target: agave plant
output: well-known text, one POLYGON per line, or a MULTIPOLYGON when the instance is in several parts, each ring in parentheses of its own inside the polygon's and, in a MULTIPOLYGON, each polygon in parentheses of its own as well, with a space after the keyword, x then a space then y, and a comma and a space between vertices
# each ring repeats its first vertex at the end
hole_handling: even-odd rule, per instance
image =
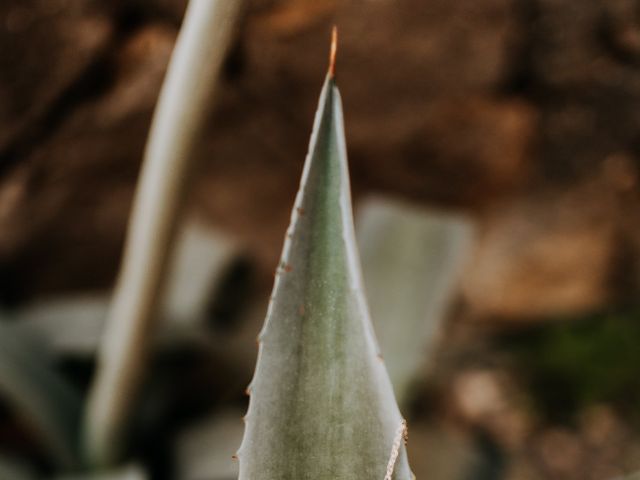
MULTIPOLYGON (((82 397, 55 369, 40 347, 0 317, 0 394, 32 429, 60 472, 89 472, 83 478, 143 479, 145 475, 138 467, 118 469, 123 447, 123 435, 135 398, 137 387, 142 378, 145 357, 148 352, 161 299, 159 295, 171 249, 180 202, 185 187, 191 151, 206 117, 210 97, 231 40, 235 22, 242 10, 243 0, 191 0, 167 73, 149 137, 130 224, 121 272, 98 358, 98 369, 84 417, 82 397), (107 477, 96 476, 96 470, 106 468, 116 473, 107 477)), ((18 478, 18 474, 4 474, 9 469, 15 471, 10 462, 0 461, 0 478, 18 478)))
POLYGON ((46 448, 58 468, 63 469, 73 469, 78 467, 79 461, 77 446, 77 436, 80 419, 81 403, 80 395, 54 368, 52 360, 40 343, 17 325, 0 317, 0 392, 4 400, 8 402, 30 427, 40 441, 41 445, 46 448))
POLYGON ((255 375, 247 391, 251 395, 243 441, 239 451, 240 480, 324 479, 356 480, 367 479, 408 480, 412 478, 405 449, 406 423, 400 413, 373 331, 364 294, 354 232, 341 101, 335 78, 336 35, 334 31, 329 70, 321 93, 299 191, 295 203, 264 327, 259 336, 259 353, 255 375))
POLYGON ((186 190, 191 154, 205 120, 213 91, 232 38, 235 22, 242 10, 243 0, 191 0, 164 81, 150 130, 124 248, 123 259, 98 358, 98 368, 86 411, 82 438, 88 463, 98 466, 110 465, 119 460, 123 435, 141 377, 156 321, 169 255, 172 250, 181 202, 186 190))
POLYGON ((459 279, 473 242, 473 227, 467 218, 459 215, 429 211, 385 198, 371 198, 359 208, 357 219, 357 234, 362 258, 365 287, 370 297, 370 310, 396 396, 401 407, 409 403, 421 374, 431 366, 448 308, 455 297, 459 279))

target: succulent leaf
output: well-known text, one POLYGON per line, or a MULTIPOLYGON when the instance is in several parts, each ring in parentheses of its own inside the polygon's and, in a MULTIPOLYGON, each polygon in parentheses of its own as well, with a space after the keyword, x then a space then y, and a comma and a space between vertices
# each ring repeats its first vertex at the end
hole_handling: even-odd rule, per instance
POLYGON ((42 346, 26 332, 19 330, 19 326, 0 321, 0 396, 10 404, 39 437, 46 448, 50 451, 52 458, 60 467, 71 468, 78 466, 79 458, 77 447, 77 432, 81 410, 81 402, 79 394, 54 369, 52 364, 43 352, 42 346))
POLYGON ((152 333, 156 327, 169 256, 173 246, 178 217, 187 187, 192 153, 206 120, 212 94, 233 38, 235 22, 242 12, 243 0, 189 0, 184 19, 165 77, 152 122, 134 200, 119 274, 98 353, 96 374, 92 385, 84 418, 82 438, 84 455, 90 465, 103 467, 116 465, 123 455, 125 432, 144 374, 152 333))
POLYGON ((425 210, 386 199, 370 199, 360 206, 357 217, 357 233, 363 264, 363 276, 373 322, 396 396, 401 406, 408 402, 416 379, 429 363, 438 342, 440 332, 445 316, 457 290, 459 279, 473 243, 473 226, 468 219, 460 215, 425 210))
POLYGON ((385 479, 408 480, 412 478, 403 441, 404 424, 374 336, 362 287, 360 268, 354 234, 341 101, 331 70, 322 91, 300 186, 286 239, 264 328, 259 337, 260 345, 256 371, 249 389, 251 396, 244 439, 239 453, 240 480, 326 479, 337 480, 385 479), (385 476, 389 468, 392 476, 385 476))

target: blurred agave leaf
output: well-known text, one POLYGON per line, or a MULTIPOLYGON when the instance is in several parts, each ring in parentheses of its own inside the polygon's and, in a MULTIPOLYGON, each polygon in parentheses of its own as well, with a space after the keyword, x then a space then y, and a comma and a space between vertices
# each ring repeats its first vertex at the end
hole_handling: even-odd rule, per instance
POLYGON ((29 468, 21 462, 5 456, 0 455, 0 479, 15 480, 35 480, 36 476, 29 468))
POLYGON ((283 480, 307 478, 352 480, 393 478, 399 480, 412 478, 403 441, 404 421, 397 406, 389 379, 379 355, 361 284, 361 274, 354 235, 349 182, 340 95, 330 73, 323 87, 304 170, 264 327, 260 335, 260 347, 256 371, 249 389, 251 395, 244 438, 239 453, 240 479, 283 480))
POLYGON ((242 441, 243 427, 241 420, 242 413, 235 411, 215 413, 211 418, 200 421, 196 425, 180 434, 176 443, 177 480, 234 480, 238 478, 238 463, 233 459, 237 446, 242 441))
POLYGON ((640 472, 639 472, 623 477, 621 477, 615 480, 640 480, 640 472))
POLYGON ((164 323, 177 327, 201 323, 206 315, 215 289, 224 279, 235 261, 239 258, 240 254, 236 244, 229 238, 213 228, 197 221, 190 220, 180 232, 175 249, 168 267, 168 282, 162 308, 164 323))
MULTIPOLYGON (((170 346, 182 341, 193 341, 204 336, 203 324, 212 295, 218 285, 225 280, 226 276, 239 256, 239 252, 231 240, 213 229, 195 220, 186 222, 178 237, 175 251, 170 262, 166 299, 162 308, 162 321, 156 334, 156 344, 170 346)), ((55 353, 76 356, 93 356, 99 344, 111 299, 107 293, 90 295, 84 294, 39 301, 26 307, 15 314, 15 319, 22 328, 41 336, 51 346, 55 353)))
POLYGON ((103 328, 109 299, 107 295, 79 295, 70 297, 58 297, 47 300, 41 300, 29 305, 13 314, 16 326, 39 337, 51 348, 54 353, 70 354, 76 356, 89 356, 94 354, 103 328))
POLYGON ((190 0, 171 58, 153 117, 132 208, 120 270, 97 358, 97 366, 84 417, 82 439, 83 451, 88 463, 95 466, 109 466, 117 463, 125 447, 123 437, 144 373, 153 332, 157 324, 170 253, 173 245, 179 215, 187 189, 192 153, 207 118, 212 96, 233 38, 235 23, 242 13, 243 0, 190 0))
POLYGON ((78 394, 55 370, 51 361, 40 344, 21 330, 5 321, 0 321, 0 395, 15 409, 17 414, 37 433, 40 439, 60 467, 72 468, 79 463, 77 444, 77 432, 81 407, 81 401, 78 394))
POLYGON ((384 198, 370 198, 360 206, 357 217, 358 237, 362 258, 364 280, 374 325, 396 395, 401 405, 407 401, 414 381, 426 364, 436 344, 447 309, 454 296, 459 277, 472 245, 473 229, 469 220, 463 216, 427 211, 384 198))
POLYGON ((112 471, 97 473, 93 473, 74 476, 68 476, 56 477, 55 480, 146 480, 149 478, 145 471, 139 465, 131 465, 120 469, 115 469, 112 471))

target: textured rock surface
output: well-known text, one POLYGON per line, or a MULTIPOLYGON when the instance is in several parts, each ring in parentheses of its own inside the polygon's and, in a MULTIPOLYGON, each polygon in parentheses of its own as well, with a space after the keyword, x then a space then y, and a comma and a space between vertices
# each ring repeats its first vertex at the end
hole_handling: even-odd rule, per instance
MULTIPOLYGON (((618 295, 620 254, 625 258, 628 279, 638 277, 638 230, 630 219, 602 212, 603 221, 584 220, 595 210, 637 207, 638 137, 640 86, 640 46, 634 1, 506 0, 458 1, 380 0, 363 6, 356 1, 260 0, 251 4, 226 67, 225 81, 200 152, 190 204, 246 243, 267 273, 275 265, 298 176, 317 91, 324 71, 328 31, 334 21, 342 30, 338 74, 344 94, 355 198, 369 191, 382 191, 426 203, 466 209, 484 223, 485 237, 469 280, 470 304, 484 315, 524 315, 602 305, 634 292, 627 284, 618 295), (572 242, 591 243, 597 255, 585 263, 565 256, 572 242), (483 285, 484 274, 497 290, 478 301, 473 285, 483 285), (579 199, 553 217, 544 216, 566 197, 579 199), (604 183, 585 194, 583 185, 604 178, 604 183), (513 222, 524 225, 520 237, 511 235, 513 222), (562 284, 557 291, 532 286, 562 284)), ((40 292, 109 284, 115 271, 131 194, 152 109, 185 0, 154 0, 103 4, 86 0, 11 1, 0 6, 0 100, 0 265, 3 275, 2 297, 11 300, 40 292)))
POLYGON ((28 147, 24 144, 38 134, 45 135, 48 128, 59 116, 63 116, 83 94, 83 81, 97 74, 92 69, 108 48, 113 28, 112 20, 97 8, 98 3, 85 0, 30 0, 23 2, 3 2, 0 8, 0 52, 0 69, 2 73, 0 80, 0 148, 3 154, 14 153, 12 161, 19 161, 21 152, 28 147), (6 152, 12 149, 16 152, 6 152))

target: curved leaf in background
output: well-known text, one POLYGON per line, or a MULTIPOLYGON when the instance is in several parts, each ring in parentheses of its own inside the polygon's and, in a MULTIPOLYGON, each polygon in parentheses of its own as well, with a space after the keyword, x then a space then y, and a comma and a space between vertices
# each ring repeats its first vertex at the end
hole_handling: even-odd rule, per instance
POLYGON ((81 400, 76 391, 57 373, 37 342, 15 326, 0 321, 0 396, 8 402, 39 437, 59 466, 67 469, 75 467, 80 463, 77 448, 77 434, 81 409, 81 400))
MULTIPOLYGON (((166 348, 187 341, 195 347, 206 343, 207 319, 212 297, 234 272, 234 267, 242 257, 232 241, 217 231, 200 222, 190 219, 181 225, 167 271, 167 283, 158 315, 158 327, 149 334, 153 341, 153 350, 166 348)), ((12 319, 23 329, 34 333, 44 340, 58 357, 93 358, 98 347, 109 311, 110 294, 106 292, 88 294, 84 293, 46 298, 29 304, 12 313, 12 319)))
POLYGON ((126 427, 144 371, 144 366, 156 322, 169 255, 174 239, 178 215, 186 187, 192 152, 206 118, 217 79, 233 37, 235 23, 242 10, 243 0, 190 0, 165 78, 153 118, 131 214, 121 267, 98 358, 96 377, 91 389, 83 429, 83 447, 88 462, 94 466, 109 466, 117 463, 123 453, 126 427))
POLYGON ((58 476, 53 480, 148 480, 149 477, 142 467, 135 464, 103 472, 86 474, 77 476, 58 476))
POLYGON ((251 396, 243 442, 238 454, 241 480, 357 480, 412 479, 403 439, 406 427, 395 400, 390 382, 378 350, 362 289, 360 267, 354 235, 349 182, 340 96, 330 69, 322 91, 307 157, 264 328, 260 335, 260 347, 255 375, 249 388, 251 396))
POLYGON ((36 477, 29 467, 18 460, 5 456, 0 454, 0 479, 23 480, 34 480, 36 477))
POLYGON ((437 343, 447 310, 454 297, 459 278, 472 246, 473 230, 471 222, 464 216, 425 210, 382 198, 370 198, 360 206, 356 220, 358 239, 362 259, 364 280, 372 318, 393 386, 400 405, 406 405, 415 382, 428 363, 437 343))

